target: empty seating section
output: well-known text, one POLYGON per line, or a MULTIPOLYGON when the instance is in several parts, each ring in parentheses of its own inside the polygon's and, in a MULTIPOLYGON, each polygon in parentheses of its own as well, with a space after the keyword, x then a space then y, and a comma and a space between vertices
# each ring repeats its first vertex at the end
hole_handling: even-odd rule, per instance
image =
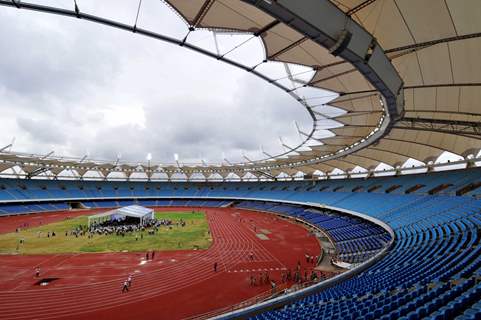
MULTIPOLYGON (((112 208, 136 204, 144 206, 156 207, 169 206, 207 207, 221 207, 230 203, 232 201, 222 200, 202 200, 198 201, 194 200, 166 200, 168 201, 160 200, 118 200, 114 201, 110 200, 98 200, 96 201, 81 201, 84 208, 89 208, 93 209, 102 208, 112 208)), ((0 204, 0 215, 7 215, 45 212, 69 210, 72 206, 67 202, 31 202, 33 203, 21 204, 0 204)))
POLYGON ((286 306, 276 311, 271 311, 255 316, 254 319, 355 319, 361 317, 368 319, 479 319, 481 315, 481 248, 480 244, 481 208, 481 201, 467 197, 427 196, 401 201, 391 195, 383 195, 379 197, 368 197, 367 202, 357 202, 363 198, 352 197, 336 205, 355 210, 358 203, 359 210, 389 223, 395 231, 397 239, 393 248, 382 260, 366 271, 340 284, 286 306))
MULTIPOLYGON (((189 183, 181 182, 121 182, 99 181, 43 180, 32 180, 0 179, 0 202, 12 202, 37 200, 108 199, 157 198, 167 197, 172 198, 184 198, 221 197, 289 200, 305 202, 320 202, 333 205, 340 202, 347 202, 356 204, 359 198, 368 199, 382 197, 394 185, 401 186, 390 193, 392 200, 399 204, 409 201, 415 201, 427 195, 429 191, 441 185, 450 185, 440 191, 435 196, 456 196, 456 191, 471 184, 475 184, 481 182, 481 169, 474 168, 463 170, 416 175, 407 175, 396 177, 380 177, 369 179, 343 179, 311 181, 267 182, 228 182, 224 183, 204 182, 189 183), (423 185, 423 187, 409 194, 404 193, 416 185, 423 185)), ((396 204, 388 203, 377 203, 377 212, 384 212, 386 208, 396 208, 396 204)), ((481 197, 481 186, 464 194, 468 197, 481 197)), ((361 205, 365 208, 370 206, 369 201, 363 201, 361 205)))
POLYGON ((0 179, 0 215, 67 209, 69 202, 79 202, 90 208, 107 208, 136 203, 148 206, 208 206, 219 207, 231 204, 237 198, 237 207, 278 213, 298 218, 315 225, 326 232, 336 245, 339 259, 353 263, 363 262, 381 250, 389 241, 389 234, 377 225, 348 215, 336 214, 326 209, 307 209, 310 202, 354 211, 371 216, 388 224, 395 232, 395 243, 382 259, 367 269, 349 279, 277 309, 254 315, 253 319, 397 319, 481 319, 481 186, 481 169, 473 169, 394 177, 382 177, 367 179, 344 179, 312 181, 266 182, 227 182, 223 183, 205 182, 131 182, 30 180, 0 179))
POLYGON ((71 207, 66 203, 39 203, 35 204, 33 203, 31 204, 0 204, 0 215, 9 215, 25 213, 36 212, 59 211, 68 210, 71 207))

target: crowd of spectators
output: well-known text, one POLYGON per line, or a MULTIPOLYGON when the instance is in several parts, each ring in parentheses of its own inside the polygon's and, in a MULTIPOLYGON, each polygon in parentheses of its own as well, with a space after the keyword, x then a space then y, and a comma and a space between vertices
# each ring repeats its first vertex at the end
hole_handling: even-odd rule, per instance
POLYGON ((130 219, 118 220, 113 220, 100 223, 94 223, 88 228, 84 231, 85 225, 84 227, 80 226, 78 232, 86 232, 93 235, 111 235, 113 234, 123 236, 129 233, 139 232, 143 232, 148 231, 149 233, 153 233, 157 232, 160 227, 164 226, 171 227, 172 225, 172 220, 166 219, 154 219, 145 220, 143 224, 136 223, 130 219))

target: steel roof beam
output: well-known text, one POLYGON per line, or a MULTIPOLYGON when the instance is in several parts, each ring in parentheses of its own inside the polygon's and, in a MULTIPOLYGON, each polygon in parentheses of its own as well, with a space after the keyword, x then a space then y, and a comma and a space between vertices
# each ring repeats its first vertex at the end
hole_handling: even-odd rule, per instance
POLYGON ((349 16, 350 16, 367 7, 377 1, 378 0, 365 0, 365 1, 356 6, 352 8, 348 11, 345 13, 349 16))
POLYGON ((394 48, 385 50, 385 53, 401 52, 402 51, 416 49, 433 46, 433 45, 450 42, 474 38, 481 37, 481 33, 472 33, 474 34, 469 34, 465 35, 450 37, 434 40, 425 42, 417 43, 411 45, 394 48))
POLYGON ((337 152, 327 157, 317 158, 302 162, 303 165, 336 159, 364 148, 386 135, 392 127, 393 123, 402 117, 404 109, 403 81, 384 51, 371 34, 363 28, 344 12, 328 0, 311 0, 297 1, 285 0, 269 1, 241 0, 255 6, 309 38, 352 64, 383 96, 386 115, 382 123, 378 126, 378 130, 363 141, 341 152, 337 152))
POLYGON ((467 136, 479 139, 481 138, 481 123, 476 121, 467 121, 451 120, 441 119, 425 118, 409 117, 405 117, 400 121, 396 123, 395 128, 406 129, 418 130, 423 131, 429 131, 467 136))

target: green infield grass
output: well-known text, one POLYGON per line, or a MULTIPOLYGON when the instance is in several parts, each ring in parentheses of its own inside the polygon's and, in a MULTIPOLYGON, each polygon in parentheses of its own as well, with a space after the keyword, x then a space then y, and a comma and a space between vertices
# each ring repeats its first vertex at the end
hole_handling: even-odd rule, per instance
POLYGON ((147 231, 129 233, 124 236, 114 235, 95 235, 90 239, 86 236, 64 235, 74 229, 80 225, 87 225, 88 216, 81 216, 37 227, 0 235, 0 254, 45 254, 68 253, 103 252, 141 252, 151 250, 178 250, 207 249, 212 241, 207 221, 204 212, 195 212, 186 211, 182 212, 155 212, 156 219, 171 219, 173 223, 172 227, 161 226, 156 234, 149 235, 147 231), (187 223, 184 227, 175 225, 181 218, 187 223), (55 236, 47 237, 48 232, 55 232, 55 236))

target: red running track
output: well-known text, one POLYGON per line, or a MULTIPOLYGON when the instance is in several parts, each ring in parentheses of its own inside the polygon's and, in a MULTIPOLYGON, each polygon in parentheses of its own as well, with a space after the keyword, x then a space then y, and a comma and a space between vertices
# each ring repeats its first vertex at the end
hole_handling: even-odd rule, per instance
MULTIPOLYGON (((281 270, 288 268, 293 270, 300 260, 303 270, 312 270, 312 265, 305 263, 304 253, 316 255, 321 251, 318 241, 303 227, 267 214, 228 208, 205 209, 213 239, 212 246, 208 250, 188 251, 171 251, 157 252, 153 261, 144 261, 145 253, 65 254, 60 255, 26 256, 0 255, 0 319, 70 319, 182 319, 240 303, 269 290, 270 284, 250 286, 250 276, 267 270, 271 279, 280 284, 281 270), (59 278, 46 287, 35 286, 34 268, 38 265, 42 268, 41 278, 59 278), (129 274, 134 274, 131 290, 127 293, 121 293, 121 285, 129 274), (268 239, 261 240, 255 233, 265 233, 268 239), (214 273, 213 262, 219 262, 219 271, 214 273), (254 255, 253 261, 248 257, 251 251, 254 255)), ((69 213, 41 214, 18 217, 1 218, 2 232, 11 231, 21 224, 41 218, 44 224, 62 219, 73 214, 69 213)), ((173 207, 156 210, 172 211, 173 207)), ((37 226, 36 222, 29 226, 37 226)))

